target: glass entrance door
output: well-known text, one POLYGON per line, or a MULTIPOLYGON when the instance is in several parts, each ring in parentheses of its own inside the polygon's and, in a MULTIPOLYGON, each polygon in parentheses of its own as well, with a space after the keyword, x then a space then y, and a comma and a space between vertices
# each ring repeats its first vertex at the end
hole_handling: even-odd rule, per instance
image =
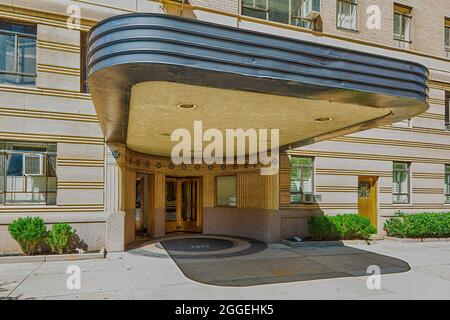
POLYGON ((200 178, 166 178, 166 207, 165 211, 166 221, 166 233, 179 231, 192 232, 201 232, 200 186, 200 178))

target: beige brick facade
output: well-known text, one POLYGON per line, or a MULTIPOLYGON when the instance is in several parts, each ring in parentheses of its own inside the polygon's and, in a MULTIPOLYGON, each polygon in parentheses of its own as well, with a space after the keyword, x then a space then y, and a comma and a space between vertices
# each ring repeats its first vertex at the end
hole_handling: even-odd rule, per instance
POLYGON ((239 1, 235 0, 210 1, 206 0, 190 0, 189 2, 193 5, 205 7, 230 13, 237 14, 239 13, 239 1))
POLYGON ((292 150, 291 154, 315 158, 314 192, 322 198, 316 206, 301 205, 281 207, 275 213, 281 217, 281 235, 287 236, 305 236, 306 217, 316 212, 330 214, 358 212, 358 176, 379 176, 378 210, 379 214, 378 229, 381 234, 384 219, 399 209, 409 213, 423 211, 450 211, 450 205, 444 202, 444 164, 450 164, 450 132, 444 129, 445 92, 450 90, 450 59, 445 58, 444 43, 444 19, 450 16, 450 0, 399 0, 398 3, 412 7, 412 43, 410 51, 394 48, 393 31, 393 0, 358 0, 358 31, 345 31, 336 29, 336 0, 322 0, 321 18, 323 22, 323 32, 319 34, 298 28, 240 16, 240 0, 192 0, 182 11, 178 2, 162 0, 92 0, 80 1, 58 0, 0 0, 0 19, 37 25, 37 75, 35 87, 21 87, 0 84, 0 140, 39 141, 57 143, 57 164, 58 186, 57 204, 53 206, 18 207, 0 206, 0 251, 17 251, 17 246, 6 231, 7 224, 19 216, 40 215, 49 223, 63 221, 73 224, 92 249, 98 249, 108 242, 107 235, 123 232, 122 228, 109 225, 111 211, 117 211, 121 203, 119 182, 121 174, 114 165, 114 159, 106 147, 91 95, 80 92, 81 65, 80 60, 80 30, 70 30, 66 24, 68 6, 75 3, 81 7, 83 32, 99 21, 120 14, 138 12, 150 12, 180 15, 219 24, 353 49, 415 61, 426 65, 430 71, 430 110, 413 119, 411 127, 386 126, 292 150), (397 205, 392 202, 392 161, 406 161, 411 163, 411 200, 409 204, 397 205), (381 10, 381 30, 369 30, 366 24, 367 18, 366 10, 371 5, 378 5, 381 10))

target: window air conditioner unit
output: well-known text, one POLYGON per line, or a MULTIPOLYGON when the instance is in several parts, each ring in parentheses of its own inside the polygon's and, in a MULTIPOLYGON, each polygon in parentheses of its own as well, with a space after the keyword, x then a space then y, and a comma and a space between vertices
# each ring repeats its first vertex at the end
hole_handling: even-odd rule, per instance
POLYGON ((23 169, 24 175, 29 176, 41 176, 45 175, 45 166, 46 162, 45 159, 45 155, 39 154, 24 154, 23 159, 23 169))
POLYGON ((302 7, 302 18, 309 20, 313 20, 317 18, 320 14, 320 7, 321 5, 320 0, 304 0, 302 7))
POLYGON ((303 201, 306 203, 313 203, 315 202, 315 198, 314 194, 303 194, 303 201))

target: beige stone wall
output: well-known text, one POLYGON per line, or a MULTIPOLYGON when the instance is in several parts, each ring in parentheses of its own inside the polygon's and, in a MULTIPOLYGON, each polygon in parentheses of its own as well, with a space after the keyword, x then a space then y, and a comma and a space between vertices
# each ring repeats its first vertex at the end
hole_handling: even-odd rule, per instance
POLYGON ((444 56, 444 25, 445 17, 450 15, 450 1, 444 0, 423 1, 419 0, 403 0, 399 1, 387 0, 372 1, 370 0, 358 0, 358 32, 343 31, 336 28, 336 0, 322 0, 322 16, 324 27, 324 32, 341 36, 352 39, 363 40, 390 46, 394 46, 393 35, 393 11, 394 3, 401 4, 412 8, 412 41, 411 50, 422 52, 439 56, 444 56), (372 5, 378 5, 381 10, 381 29, 377 30, 370 30, 367 26, 367 8, 372 5))
MULTIPOLYGON (((406 51, 390 50, 339 39, 332 36, 393 46, 393 0, 374 1, 382 10, 382 30, 367 30, 365 10, 372 1, 359 0, 358 32, 336 30, 336 0, 322 0, 323 35, 316 35, 294 28, 239 17, 239 0, 190 0, 195 7, 187 13, 194 18, 236 27, 375 53, 384 54, 425 64, 431 72, 430 108, 427 113, 413 119, 411 129, 392 126, 375 129, 296 150, 292 153, 316 157, 316 193, 322 195, 322 201, 314 208, 307 207, 284 209, 281 216, 282 233, 293 235, 298 227, 302 230, 299 234, 304 235, 305 217, 311 214, 335 214, 345 212, 357 212, 357 187, 358 175, 376 175, 380 177, 379 199, 380 231, 383 218, 400 209, 409 212, 450 210, 443 202, 443 165, 450 160, 450 134, 444 131, 444 92, 450 89, 450 60, 437 59, 444 56, 443 42, 444 16, 450 16, 450 0, 403 0, 397 2, 413 7, 412 55, 406 51), (392 161, 412 161, 412 201, 410 205, 392 205, 392 161), (426 57, 414 53, 415 51, 436 56, 426 57), (227 15, 217 14, 215 10, 223 10, 227 15)), ((38 78, 36 88, 14 88, 0 85, 0 108, 8 111, 0 114, 0 139, 18 139, 34 141, 49 141, 58 143, 58 178, 59 182, 57 206, 15 209, 0 207, 0 213, 10 218, 0 221, 3 226, 13 217, 32 213, 44 216, 50 220, 55 217, 75 223, 85 221, 90 214, 96 215, 95 224, 100 225, 100 220, 107 221, 103 213, 122 209, 118 204, 105 207, 105 189, 110 197, 108 203, 116 201, 121 192, 115 183, 119 180, 117 167, 105 168, 105 145, 93 104, 89 95, 80 92, 79 30, 69 30, 65 23, 66 7, 74 2, 67 0, 42 0, 36 1, 0 0, 0 18, 35 23, 38 27, 38 78)), ((83 22, 82 29, 86 32, 95 22, 114 15, 135 12, 150 12, 167 13, 167 6, 158 1, 140 0, 91 0, 77 3, 82 11, 83 22)), ((159 228, 155 235, 162 235, 163 212, 160 204, 155 213, 159 228)), ((127 232, 126 241, 132 240, 131 227, 127 232)), ((124 223, 128 226, 132 224, 129 213, 124 223)), ((171 9, 173 14, 180 14, 179 10, 171 9)), ((92 240, 93 245, 97 246, 98 240, 92 240)))
POLYGON ((239 12, 239 0, 216 0, 212 1, 206 0, 189 0, 189 2, 193 5, 201 6, 226 12, 238 14, 239 12))
MULTIPOLYGON (((357 31, 348 31, 336 28, 336 0, 321 0, 321 15, 323 23, 323 32, 352 39, 367 41, 389 46, 396 46, 393 37, 393 13, 394 3, 401 4, 412 8, 412 41, 411 50, 422 52, 439 56, 445 56, 444 47, 444 23, 445 17, 450 17, 450 2, 446 0, 423 1, 419 0, 381 0, 377 1, 365 0, 358 0, 358 24, 357 31), (373 5, 378 5, 381 10, 381 29, 374 29, 370 30, 367 26, 367 9, 373 5)), ((191 0, 191 4, 233 13, 240 13, 239 0, 191 0)))

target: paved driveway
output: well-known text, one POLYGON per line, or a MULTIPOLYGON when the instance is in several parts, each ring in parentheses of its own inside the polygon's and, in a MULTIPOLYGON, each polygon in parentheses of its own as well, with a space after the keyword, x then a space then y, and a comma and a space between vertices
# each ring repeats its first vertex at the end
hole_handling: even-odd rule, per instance
MULTIPOLYGON (((350 246, 354 249, 406 261, 412 269, 406 272, 383 274, 381 278, 381 288, 373 290, 367 288, 367 276, 360 276, 332 277, 324 279, 255 285, 244 287, 217 286, 200 283, 187 278, 177 265, 162 248, 158 254, 139 255, 131 252, 110 254, 107 259, 91 261, 14 264, 0 264, 0 297, 12 299, 450 299, 450 243, 426 243, 402 244, 394 242, 383 241, 370 246, 350 246), (70 290, 66 288, 67 267, 74 264, 81 268, 81 290, 70 290)), ((262 251, 239 257, 243 264, 254 255, 261 255, 275 263, 288 252, 299 255, 314 251, 319 252, 319 248, 301 248, 293 249, 280 244, 274 244, 262 251)), ((331 265, 337 261, 327 257, 323 265, 331 265)), ((333 256, 329 250, 326 257, 333 256)), ((341 250, 341 246, 330 250, 341 250)), ((346 260, 350 265, 352 260, 346 260)))

